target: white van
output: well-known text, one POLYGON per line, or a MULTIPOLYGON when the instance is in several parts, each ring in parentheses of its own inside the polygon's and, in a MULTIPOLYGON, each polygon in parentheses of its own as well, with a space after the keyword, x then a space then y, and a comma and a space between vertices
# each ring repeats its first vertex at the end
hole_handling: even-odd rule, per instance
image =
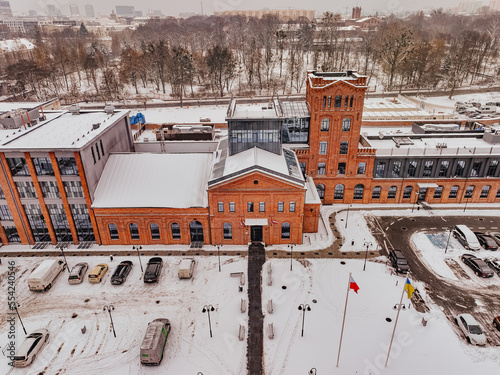
POLYGON ((454 229, 453 228, 453 233, 454 237, 458 239, 461 244, 467 249, 476 251, 481 249, 480 244, 475 234, 465 225, 456 225, 454 229))
POLYGON ((497 107, 489 106, 485 106, 480 108, 480 113, 483 114, 496 114, 497 112, 497 107))
POLYGON ((28 278, 28 285, 30 290, 35 291, 46 291, 50 289, 55 281, 55 280, 60 273, 64 271, 65 267, 65 263, 61 260, 53 260, 47 259, 42 262, 32 273, 28 278))
POLYGON ((192 277, 194 272, 195 260, 191 258, 187 258, 182 260, 179 266, 178 275, 179 279, 188 279, 192 277))
POLYGON ((159 318, 149 323, 140 348, 140 358, 141 364, 151 366, 160 364, 163 358, 165 345, 171 328, 169 320, 164 318, 159 318))

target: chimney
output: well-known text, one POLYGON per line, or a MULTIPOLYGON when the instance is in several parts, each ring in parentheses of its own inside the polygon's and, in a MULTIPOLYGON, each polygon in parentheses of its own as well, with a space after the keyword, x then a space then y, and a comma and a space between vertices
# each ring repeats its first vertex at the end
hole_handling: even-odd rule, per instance
POLYGON ((69 109, 69 112, 73 115, 79 115, 80 113, 80 106, 77 104, 72 104, 69 109))

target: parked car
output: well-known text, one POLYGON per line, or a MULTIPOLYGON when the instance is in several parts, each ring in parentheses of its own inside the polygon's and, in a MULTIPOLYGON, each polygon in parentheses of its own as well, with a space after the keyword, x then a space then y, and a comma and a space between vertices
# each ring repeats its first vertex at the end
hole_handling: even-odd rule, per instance
POLYGON ((63 272, 66 266, 65 262, 61 260, 55 261, 57 260, 45 259, 31 274, 27 280, 30 291, 46 291, 50 289, 58 276, 63 272))
POLYGON ((492 237, 482 232, 474 232, 480 244, 484 249, 489 250, 495 251, 499 248, 498 247, 497 243, 494 241, 492 237))
POLYGON ((467 340, 470 344, 477 345, 481 345, 481 346, 486 344, 486 338, 483 332, 481 325, 476 321, 472 315, 466 313, 464 314, 460 314, 455 317, 455 321, 456 323, 464 334, 467 340))
POLYGON ((178 273, 179 280, 180 279, 188 279, 192 277, 194 272, 195 260, 192 258, 187 258, 182 260, 179 266, 178 273))
POLYGON ((500 246, 500 232, 490 232, 488 233, 491 238, 500 246))
POLYGON ((485 259, 485 263, 495 272, 500 276, 500 260, 498 259, 493 259, 487 258, 489 259, 485 259))
POLYGON ((500 331, 500 316, 496 316, 493 321, 493 325, 494 325, 496 329, 500 331))
POLYGON ((39 329, 34 331, 29 335, 26 338, 17 351, 13 359, 13 367, 25 367, 29 365, 34 362, 38 353, 42 348, 49 338, 49 331, 46 329, 39 329))
POLYGON ((145 283, 149 283, 158 282, 161 272, 163 265, 163 261, 161 257, 152 257, 148 262, 144 275, 144 281, 145 283))
POLYGON ((494 275, 493 271, 489 267, 484 260, 481 259, 472 254, 464 254, 460 257, 462 261, 473 270, 476 275, 484 278, 491 277, 494 275))
POLYGON ((80 262, 82 263, 77 263, 72 269, 68 278, 69 285, 70 284, 78 284, 82 282, 86 273, 88 269, 88 263, 84 262, 80 262))
POLYGON ((104 263, 101 263, 94 267, 90 272, 88 276, 89 282, 92 283, 100 283, 101 281, 108 269, 108 265, 104 263))
POLYGON ((123 284, 126 280, 133 266, 133 265, 132 261, 122 261, 118 266, 111 277, 111 284, 115 285, 119 285, 123 284))
POLYGON ((396 272, 401 273, 406 273, 410 271, 409 266, 406 259, 403 254, 401 250, 394 249, 389 252, 389 258, 393 267, 395 268, 396 272))
POLYGON ((453 236, 458 239, 461 244, 467 249, 476 251, 481 249, 479 242, 477 238, 473 232, 465 225, 456 225, 453 230, 453 236))
POLYGON ((165 345, 171 328, 169 319, 159 318, 149 323, 140 348, 140 358, 141 364, 151 366, 160 364, 163 358, 165 345))

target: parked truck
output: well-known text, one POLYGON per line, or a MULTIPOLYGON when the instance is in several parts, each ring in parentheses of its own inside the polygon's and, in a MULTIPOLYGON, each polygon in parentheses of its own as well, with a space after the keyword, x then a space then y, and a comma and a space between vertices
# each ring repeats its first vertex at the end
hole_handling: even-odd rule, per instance
POLYGON ((66 264, 61 260, 53 260, 47 259, 42 262, 31 274, 28 278, 28 286, 31 291, 46 291, 50 289, 55 281, 59 274, 64 271, 66 264))
POLYGON ((170 331, 170 323, 168 319, 160 318, 149 323, 140 349, 141 364, 151 366, 160 364, 163 358, 165 345, 170 331))

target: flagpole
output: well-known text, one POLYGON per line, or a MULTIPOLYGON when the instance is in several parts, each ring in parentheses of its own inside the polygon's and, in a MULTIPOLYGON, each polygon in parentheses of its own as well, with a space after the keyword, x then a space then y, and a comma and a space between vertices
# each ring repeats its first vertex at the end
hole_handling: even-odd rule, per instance
POLYGON ((391 350, 392 345, 399 316, 401 308, 401 306, 405 290, 406 290, 406 282, 405 280, 403 290, 401 296, 400 302, 398 306, 398 310, 397 315, 395 322, 394 327, 392 334, 390 345, 388 350, 387 359, 386 357, 385 367, 387 367, 388 362, 391 350))
POLYGON ((348 299, 350 288, 351 277, 352 273, 349 273, 349 276, 347 288, 346 299, 344 311, 342 327, 341 332, 340 340, 339 345, 339 349, 338 354, 336 367, 338 367, 339 363, 341 348, 343 336, 344 326, 345 322, 346 312, 347 307, 348 299))

